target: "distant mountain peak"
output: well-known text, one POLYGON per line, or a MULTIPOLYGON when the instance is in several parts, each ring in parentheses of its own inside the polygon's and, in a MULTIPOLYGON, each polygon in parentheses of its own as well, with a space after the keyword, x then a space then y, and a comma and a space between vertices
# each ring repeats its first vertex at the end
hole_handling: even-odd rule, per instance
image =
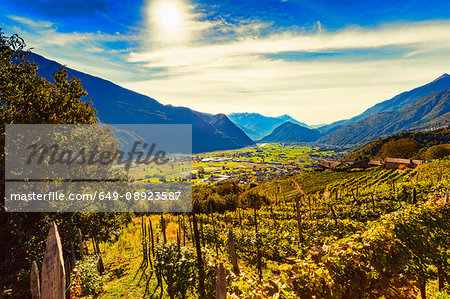
POLYGON ((444 73, 444 74, 440 76, 434 80, 429 83, 433 83, 439 81, 443 79, 449 78, 450 76, 448 73, 444 73))
POLYGON ((274 129, 271 133, 260 140, 262 142, 279 142, 286 143, 309 142, 314 142, 320 137, 320 133, 316 130, 310 129, 295 123, 287 121, 274 129))
POLYGON ((307 125, 298 121, 289 115, 287 114, 282 115, 277 117, 276 118, 288 121, 302 125, 306 127, 308 127, 307 125))
POLYGON ((233 113, 228 115, 229 118, 250 137, 254 140, 258 140, 269 134, 278 126, 288 121, 292 122, 304 127, 309 128, 309 126, 296 120, 290 116, 286 114, 280 116, 274 117, 265 116, 258 113, 233 113))
POLYGON ((240 113, 242 112, 235 112, 230 114, 228 115, 230 116, 252 116, 259 115, 263 116, 262 115, 258 113, 244 112, 240 113))

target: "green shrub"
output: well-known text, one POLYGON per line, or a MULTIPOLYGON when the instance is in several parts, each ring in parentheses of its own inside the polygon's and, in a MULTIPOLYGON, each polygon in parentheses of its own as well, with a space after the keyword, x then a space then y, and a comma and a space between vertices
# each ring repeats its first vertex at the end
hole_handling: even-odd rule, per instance
POLYGON ((166 244, 159 244, 156 249, 155 262, 155 270, 162 278, 167 286, 167 290, 170 298, 186 298, 186 295, 194 289, 196 280, 196 266, 197 268, 196 256, 192 248, 182 247, 178 247, 178 245, 174 243, 168 243, 166 244))
POLYGON ((435 294, 435 299, 450 299, 450 295, 446 292, 439 292, 435 294))
POLYGON ((424 154, 423 153, 423 158, 428 160, 441 159, 446 157, 450 155, 450 144, 443 144, 434 146, 428 148, 424 154))
POLYGON ((96 296, 100 294, 102 290, 103 286, 103 277, 99 273, 97 269, 97 263, 98 257, 94 255, 86 256, 84 260, 78 261, 72 275, 72 283, 71 292, 74 298, 81 297, 92 296, 96 296))

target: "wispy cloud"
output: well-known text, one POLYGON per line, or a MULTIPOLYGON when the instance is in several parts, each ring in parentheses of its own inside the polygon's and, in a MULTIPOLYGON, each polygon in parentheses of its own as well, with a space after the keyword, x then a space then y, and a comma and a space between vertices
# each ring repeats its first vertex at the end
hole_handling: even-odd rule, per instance
POLYGON ((124 35, 119 33, 113 34, 102 33, 101 30, 95 33, 87 32, 75 32, 63 33, 58 31, 57 25, 51 22, 31 19, 18 16, 10 15, 8 18, 27 27, 26 35, 33 35, 32 42, 43 47, 46 46, 68 46, 85 43, 95 43, 110 42, 129 41, 136 40, 135 36, 124 35))
POLYGON ((15 23, 7 25, 8 34, 17 33, 26 41, 28 47, 35 52, 73 68, 120 83, 121 80, 131 80, 140 74, 134 70, 127 70, 122 59, 124 53, 128 53, 130 45, 138 41, 138 36, 131 34, 123 34, 117 33, 113 34, 105 33, 100 31, 94 32, 61 32, 57 23, 41 20, 36 20, 20 16, 10 15, 7 17, 15 23))
POLYGON ((159 67, 164 66, 173 67, 203 64, 208 65, 212 62, 231 57, 241 57, 288 52, 319 52, 350 49, 373 48, 378 48, 390 46, 398 46, 419 48, 424 50, 450 46, 450 22, 428 23, 393 25, 368 30, 360 27, 354 27, 336 32, 319 32, 311 34, 298 34, 287 31, 280 34, 275 34, 261 37, 257 36, 244 37, 236 36, 234 41, 227 43, 206 43, 200 46, 194 46, 188 45, 155 51, 131 53, 129 62, 146 62, 149 67, 159 67))
POLYGON ((217 112, 255 111, 272 115, 288 113, 304 121, 312 123, 328 122, 353 116, 381 100, 389 98, 397 93, 427 82, 450 69, 450 21, 391 24, 369 28, 353 26, 339 31, 327 32, 318 21, 313 32, 300 32, 294 29, 268 34, 262 34, 253 28, 266 28, 269 24, 253 22, 232 25, 216 23, 216 27, 208 27, 198 39, 171 47, 153 45, 148 52, 145 48, 129 54, 128 62, 142 64, 150 69, 161 68, 165 76, 157 79, 126 83, 127 87, 153 96, 166 103, 188 106, 202 111, 217 112), (373 54, 326 58, 319 58, 311 60, 295 59, 286 53, 327 53, 352 51, 356 49, 372 49, 373 54), (203 37, 212 35, 211 30, 222 31, 228 30, 227 41, 203 37), (397 55, 383 55, 386 49, 393 49, 397 55), (240 34, 249 31, 253 34, 240 34), (229 26, 240 30, 225 28, 229 26), (278 54, 276 59, 272 54, 278 54))
POLYGON ((76 69, 109 79, 124 86, 155 98, 163 103, 184 106, 210 113, 257 112, 269 115, 289 114, 302 121, 313 124, 333 121, 350 117, 378 102, 425 83, 450 70, 450 20, 422 22, 391 23, 373 26, 350 26, 336 30, 327 30, 326 22, 317 21, 308 27, 279 27, 270 20, 250 19, 222 17, 192 4, 187 0, 153 0, 143 7, 144 20, 139 28, 120 33, 88 32, 62 32, 56 23, 9 15, 9 19, 20 29, 25 40, 40 53, 76 69))
POLYGON ((46 21, 33 20, 28 18, 22 17, 21 16, 9 15, 8 18, 19 23, 23 24, 37 28, 49 28, 53 26, 53 23, 46 21))

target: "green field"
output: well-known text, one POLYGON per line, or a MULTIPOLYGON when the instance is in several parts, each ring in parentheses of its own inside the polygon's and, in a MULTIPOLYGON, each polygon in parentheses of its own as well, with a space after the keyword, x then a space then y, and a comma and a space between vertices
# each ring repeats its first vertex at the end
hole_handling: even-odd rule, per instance
POLYGON ((316 147, 296 145, 286 145, 275 143, 268 144, 257 144, 257 146, 242 149, 209 153, 194 155, 193 172, 193 183, 201 182, 206 178, 216 175, 224 175, 236 180, 240 180, 244 183, 255 182, 273 179, 284 175, 297 173, 305 169, 310 168, 319 160, 326 159, 335 159, 343 155, 331 149, 324 149, 316 147))

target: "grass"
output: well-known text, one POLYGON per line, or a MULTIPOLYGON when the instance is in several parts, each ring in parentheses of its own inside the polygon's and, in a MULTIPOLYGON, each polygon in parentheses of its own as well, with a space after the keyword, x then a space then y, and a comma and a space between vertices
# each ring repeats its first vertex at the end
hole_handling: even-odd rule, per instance
MULTIPOLYGON (((106 271, 104 286, 100 298, 142 298, 145 290, 145 282, 139 282, 140 275, 136 276, 142 261, 141 217, 134 217, 130 223, 122 229, 122 232, 117 242, 112 242, 102 243, 100 247, 106 271)), ((178 228, 178 220, 177 216, 165 214, 164 217, 166 224, 166 234, 168 242, 175 242, 178 228)), ((160 215, 153 215, 149 216, 144 216, 144 221, 147 223, 151 221, 153 225, 154 232, 161 240, 160 225, 160 215)), ((156 289, 156 281, 151 279, 150 290, 156 289)))

